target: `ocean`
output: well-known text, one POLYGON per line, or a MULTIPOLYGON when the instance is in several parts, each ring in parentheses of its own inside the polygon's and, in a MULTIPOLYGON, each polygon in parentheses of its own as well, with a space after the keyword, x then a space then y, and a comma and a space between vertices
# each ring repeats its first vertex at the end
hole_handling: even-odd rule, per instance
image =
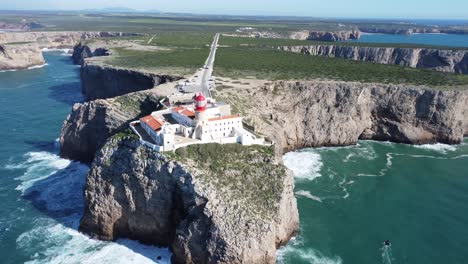
POLYGON ((0 122, 3 127, 0 136, 0 198, 2 202, 0 209, 0 262, 5 264, 28 263, 131 263, 170 263, 170 254, 169 250, 143 245, 134 241, 123 239, 114 243, 92 240, 77 231, 80 219, 83 212, 83 191, 86 175, 89 169, 86 165, 62 159, 58 155, 58 139, 62 123, 69 113, 73 104, 82 100, 79 76, 79 67, 71 63, 70 57, 57 51, 44 53, 47 63, 44 67, 18 71, 0 72, 0 122))
MULTIPOLYGON (((285 164, 295 172, 296 188, 301 223, 299 236, 278 252, 278 263, 466 263, 468 252, 465 247, 468 243, 468 191, 468 140, 459 146, 435 145, 418 146, 363 141, 354 147, 307 149, 286 154, 284 158, 285 164), (383 240, 391 240, 391 247, 382 247, 383 240)), ((122 239, 115 242, 103 242, 90 239, 76 230, 83 211, 83 187, 88 169, 86 165, 60 158, 57 154, 60 129, 73 104, 83 100, 80 91, 79 70, 63 52, 48 52, 44 54, 48 64, 43 67, 20 71, 0 72, 0 121, 3 126, 0 139, 0 242, 1 263, 170 263, 169 250, 144 245, 131 240, 122 239)))
POLYGON ((395 43, 418 44, 435 45, 439 46, 458 47, 468 47, 468 35, 442 34, 423 34, 403 35, 381 34, 363 34, 359 40, 349 40, 346 42, 354 42, 377 43, 395 43))

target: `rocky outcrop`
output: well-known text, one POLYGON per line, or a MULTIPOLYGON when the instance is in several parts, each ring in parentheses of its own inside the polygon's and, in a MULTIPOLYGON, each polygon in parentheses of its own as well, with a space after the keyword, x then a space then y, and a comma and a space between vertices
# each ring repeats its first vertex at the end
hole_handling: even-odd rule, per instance
POLYGON ((44 28, 45 26, 37 22, 33 21, 29 22, 25 21, 20 22, 22 23, 10 23, 0 22, 0 30, 9 31, 28 31, 28 30, 44 28))
POLYGON ((292 39, 308 40, 321 41, 329 41, 333 42, 338 41, 343 41, 353 39, 359 39, 361 35, 361 32, 357 30, 350 30, 348 31, 336 31, 332 32, 322 31, 303 31, 293 32, 290 37, 292 39))
POLYGON ((449 27, 444 28, 436 27, 438 28, 432 27, 413 28, 383 27, 360 27, 359 30, 364 33, 390 34, 406 35, 419 34, 441 34, 439 33, 446 34, 467 34, 468 32, 465 28, 449 27))
POLYGON ((111 99, 103 100, 98 100, 82 103, 78 103, 74 105, 71 113, 64 122, 60 137, 60 156, 64 158, 76 160, 87 163, 91 163, 97 150, 99 150, 110 136, 128 129, 128 124, 139 117, 150 113, 159 107, 159 96, 155 95, 150 91, 138 92, 111 99))
POLYGON ((468 74, 468 51, 464 50, 451 50, 404 48, 390 48, 370 47, 350 46, 328 45, 313 45, 309 46, 285 46, 279 47, 279 50, 316 56, 325 56, 384 64, 389 64, 405 66, 416 68, 423 68, 436 70, 436 71, 468 74))
POLYGON ((237 144, 227 145, 218 145, 214 144, 194 146, 179 150, 170 157, 154 152, 139 144, 139 140, 127 139, 120 139, 113 137, 97 155, 87 179, 85 191, 85 212, 80 225, 80 230, 101 239, 112 240, 122 237, 126 237, 161 246, 169 246, 173 252, 172 263, 275 263, 277 248, 288 241, 298 230, 298 214, 294 192, 294 176, 278 161, 270 147, 243 147, 237 144))
POLYGON ((74 46, 73 50, 72 59, 74 63, 75 64, 80 65, 84 65, 86 57, 87 58, 97 57, 104 56, 110 56, 111 52, 107 47, 103 46, 97 46, 90 44, 84 44, 81 42, 74 46))
POLYGON ((16 44, 0 45, 0 70, 13 70, 26 69, 33 66, 46 64, 42 55, 41 50, 37 44, 33 43, 28 43, 26 44, 16 44))
MULTIPOLYGON (((93 38, 104 37, 134 36, 141 34, 114 32, 2 32, 0 35, 0 70, 7 70, 26 69, 33 66, 41 65, 45 63, 44 59, 42 55, 42 50, 51 49, 69 49, 73 47, 81 41, 93 38)), ((80 63, 90 54, 95 56, 109 53, 104 49, 96 49, 92 51, 83 50, 80 54, 75 54, 76 61, 80 63)))
POLYGON ((40 48, 48 48, 50 49, 57 48, 61 49, 66 48, 71 48, 81 41, 94 38, 105 37, 112 37, 133 36, 142 35, 135 33, 109 32, 52 32, 6 32, 0 33, 0 44, 5 43, 30 42, 34 42, 38 44, 40 48))
POLYGON ((278 82, 257 88, 241 89, 227 89, 217 92, 217 96, 232 104, 233 108, 242 109, 246 119, 253 124, 258 132, 267 135, 286 151, 307 147, 334 146, 342 146, 356 144, 359 139, 369 139, 413 144, 438 143, 456 144, 461 142, 464 135, 468 134, 468 120, 465 116, 468 112, 468 91, 444 91, 378 84, 366 84, 339 82, 311 81, 309 82, 278 82))
POLYGON ((86 99, 90 100, 110 98, 133 92, 150 89, 158 85, 163 83, 175 81, 183 78, 183 76, 161 75, 134 70, 124 69, 90 64, 84 64, 81 68, 82 91, 86 99))

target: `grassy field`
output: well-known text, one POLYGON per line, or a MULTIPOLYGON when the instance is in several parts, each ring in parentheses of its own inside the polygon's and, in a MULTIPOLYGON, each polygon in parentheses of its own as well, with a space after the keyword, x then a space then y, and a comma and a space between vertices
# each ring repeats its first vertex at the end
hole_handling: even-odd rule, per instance
MULTIPOLYGON (((160 33, 128 39, 142 46, 136 49, 122 47, 112 48, 114 55, 104 63, 119 67, 151 70, 161 73, 183 74, 184 75, 193 74, 197 68, 201 67, 207 59, 209 52, 209 46, 212 42, 214 37, 214 33, 204 32, 199 33, 189 32, 185 33, 175 32, 162 32, 160 33)), ((115 39, 100 39, 106 41, 115 41, 115 39)))
POLYGON ((437 72, 431 70, 417 69, 399 66, 377 64, 326 57, 314 56, 307 56, 300 54, 291 53, 263 47, 224 47, 218 49, 215 70, 215 75, 222 77, 228 77, 236 79, 247 78, 253 78, 271 80, 287 80, 324 79, 350 81, 390 83, 397 84, 404 83, 418 85, 423 85, 443 87, 456 86, 464 86, 468 85, 468 75, 452 74, 437 72))

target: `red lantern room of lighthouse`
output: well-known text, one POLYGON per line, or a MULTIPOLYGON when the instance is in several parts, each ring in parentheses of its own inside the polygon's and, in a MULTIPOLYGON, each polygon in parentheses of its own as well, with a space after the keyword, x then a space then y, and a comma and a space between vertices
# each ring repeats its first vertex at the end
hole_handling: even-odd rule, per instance
POLYGON ((207 106, 207 99, 200 93, 195 99, 195 110, 198 112, 204 112, 206 110, 207 106))

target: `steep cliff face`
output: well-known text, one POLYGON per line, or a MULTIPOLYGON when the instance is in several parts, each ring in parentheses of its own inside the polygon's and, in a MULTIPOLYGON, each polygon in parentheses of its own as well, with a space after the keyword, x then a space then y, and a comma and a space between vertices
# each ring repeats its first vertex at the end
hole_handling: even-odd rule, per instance
POLYGON ((88 44, 84 44, 81 42, 74 46, 73 50, 72 59, 74 63, 75 64, 80 65, 84 65, 86 57, 87 58, 103 56, 110 56, 111 54, 110 50, 106 47, 102 46, 97 46, 88 44))
POLYGON ((42 55, 41 50, 37 44, 33 43, 28 43, 26 44, 16 44, 0 45, 0 70, 11 70, 26 69, 32 66, 45 64, 45 61, 42 55))
POLYGON ((361 32, 357 30, 352 30, 348 31, 336 31, 332 32, 320 31, 303 31, 293 32, 290 37, 290 38, 295 39, 305 40, 326 41, 332 41, 330 42, 339 41, 343 41, 353 39, 359 39, 361 35, 361 32))
POLYGON ((336 146, 355 144, 358 139, 370 139, 415 144, 442 142, 451 144, 460 143, 464 135, 468 133, 466 116, 468 95, 468 91, 438 91, 378 84, 367 84, 336 82, 320 82, 278 82, 256 88, 224 90, 216 93, 217 97, 230 103, 237 109, 242 109, 243 113, 259 132, 269 136, 286 151, 305 147, 336 146))
POLYGON ((89 163, 93 160, 96 151, 100 149, 111 135, 121 132, 128 128, 129 122, 134 120, 140 116, 150 113, 159 107, 159 97, 155 95, 150 91, 143 91, 105 100, 98 100, 82 103, 78 103, 74 105, 71 113, 64 122, 60 137, 60 155, 61 157, 89 163))
POLYGON ((173 263, 275 263, 277 247, 287 242, 298 230, 298 212, 293 191, 294 187, 293 176, 284 166, 280 164, 269 147, 243 147, 239 145, 201 145, 179 150, 169 158, 149 150, 139 144, 138 140, 126 139, 118 139, 114 137, 104 146, 95 159, 87 180, 85 195, 86 200, 85 213, 81 221, 80 230, 105 240, 127 237, 162 246, 170 246, 173 253, 173 263))
MULTIPOLYGON (((134 36, 141 34, 114 32, 4 32, 0 34, 0 70, 6 70, 27 69, 28 67, 40 65, 45 63, 42 53, 42 49, 68 49, 73 47, 81 41, 92 38, 103 37, 134 36)), ((89 53, 94 56, 101 55, 105 55, 109 52, 104 49, 87 50, 84 46, 81 52, 73 57, 75 63, 83 64, 83 58, 89 57, 89 53)))
POLYGON ((90 100, 110 98, 138 91, 150 89, 157 85, 182 79, 182 76, 160 75, 138 71, 90 64, 86 64, 81 67, 82 91, 86 99, 90 100))
POLYGON ((317 56, 324 56, 371 62, 382 64, 391 64, 411 67, 416 68, 426 68, 438 71, 468 74, 468 51, 462 50, 448 50, 426 49, 396 48, 363 47, 351 46, 322 45, 313 45, 309 46, 287 46, 279 47, 280 50, 317 56))
POLYGON ((0 33, 0 43, 27 42, 34 42, 38 44, 40 48, 71 48, 75 45, 82 40, 91 39, 89 38, 106 37, 133 36, 142 35, 135 33, 109 32, 70 32, 66 31, 62 32, 54 32, 8 32, 0 33))

